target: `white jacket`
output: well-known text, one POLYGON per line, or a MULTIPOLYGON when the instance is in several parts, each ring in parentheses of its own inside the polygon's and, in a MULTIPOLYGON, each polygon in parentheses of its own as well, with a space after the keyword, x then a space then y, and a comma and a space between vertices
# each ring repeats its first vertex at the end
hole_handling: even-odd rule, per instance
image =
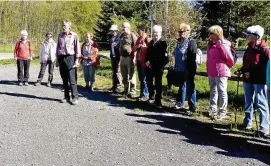
POLYGON ((57 45, 54 40, 49 41, 49 42, 45 40, 42 44, 42 46, 40 52, 40 62, 43 63, 48 60, 49 56, 49 45, 51 48, 51 59, 53 63, 56 59, 56 49, 57 45))

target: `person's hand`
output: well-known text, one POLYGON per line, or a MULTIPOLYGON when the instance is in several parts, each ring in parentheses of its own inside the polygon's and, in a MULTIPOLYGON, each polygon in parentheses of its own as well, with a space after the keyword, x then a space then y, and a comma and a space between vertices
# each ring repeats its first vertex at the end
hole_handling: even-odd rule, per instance
POLYGON ((133 61, 134 66, 136 63, 136 56, 134 56, 133 61))
POLYGON ((239 77, 240 77, 242 73, 240 69, 239 69, 233 73, 235 74, 235 75, 239 77))
POLYGON ((74 68, 75 68, 79 67, 79 63, 77 58, 73 67, 74 68))
POLYGON ((245 72, 247 73, 244 73, 245 77, 246 78, 250 78, 250 76, 249 72, 245 72))
POLYGON ((33 60, 33 58, 34 57, 30 56, 29 60, 33 60))
POLYGON ((149 61, 148 61, 144 64, 149 68, 151 68, 151 65, 149 61))
POLYGON ((118 43, 114 42, 112 44, 113 47, 117 46, 117 44, 118 43))
POLYGON ((14 58, 17 62, 17 57, 15 57, 14 58))

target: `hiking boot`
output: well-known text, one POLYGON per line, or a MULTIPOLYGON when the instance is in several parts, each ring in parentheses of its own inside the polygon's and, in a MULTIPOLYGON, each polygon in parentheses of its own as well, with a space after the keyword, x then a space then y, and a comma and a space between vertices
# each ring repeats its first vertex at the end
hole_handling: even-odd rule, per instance
POLYGON ((65 103, 70 102, 70 99, 66 98, 65 98, 61 100, 60 99, 60 103, 65 103))
POLYGON ((47 84, 47 87, 51 87, 51 83, 49 81, 47 84))
POLYGON ((29 83, 27 82, 24 83, 25 86, 29 86, 29 83))
POLYGON ((39 82, 38 80, 35 84, 35 86, 40 86, 41 84, 40 80, 39 82))
POLYGON ((74 105, 78 105, 78 99, 72 99, 71 104, 74 105))

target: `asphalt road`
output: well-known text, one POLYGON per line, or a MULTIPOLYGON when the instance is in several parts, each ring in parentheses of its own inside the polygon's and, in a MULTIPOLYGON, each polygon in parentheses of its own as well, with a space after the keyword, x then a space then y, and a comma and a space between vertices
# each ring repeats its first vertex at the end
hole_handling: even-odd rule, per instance
MULTIPOLYGON (((38 75, 39 66, 31 66, 30 73, 30 86, 16 86, 16 69, 15 65, 0 66, 0 161, 1 165, 27 165, 31 166, 48 165, 82 165, 105 166, 109 165, 138 166, 214 166, 269 165, 269 144, 268 140, 245 139, 228 135, 222 126, 199 122, 184 115, 155 109, 142 112, 135 111, 136 104, 127 101, 117 100, 117 97, 103 91, 99 91, 91 94, 79 86, 79 105, 73 106, 67 103, 63 104, 58 101, 64 96, 61 90, 61 79, 56 68, 52 89, 43 85, 38 87, 32 86, 38 75)), ((43 80, 47 81, 47 74, 43 80)))

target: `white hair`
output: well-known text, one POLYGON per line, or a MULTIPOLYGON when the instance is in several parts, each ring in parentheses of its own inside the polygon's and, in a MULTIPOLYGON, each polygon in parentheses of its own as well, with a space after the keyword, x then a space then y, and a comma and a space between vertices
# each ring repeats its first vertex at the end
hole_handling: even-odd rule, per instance
POLYGON ((131 26, 129 22, 123 22, 123 24, 122 25, 129 28, 129 30, 131 26))
POLYGON ((23 36, 28 36, 28 32, 25 30, 21 30, 20 35, 23 36))
POLYGON ((158 32, 162 32, 162 26, 160 25, 154 25, 152 29, 158 31, 158 32))

